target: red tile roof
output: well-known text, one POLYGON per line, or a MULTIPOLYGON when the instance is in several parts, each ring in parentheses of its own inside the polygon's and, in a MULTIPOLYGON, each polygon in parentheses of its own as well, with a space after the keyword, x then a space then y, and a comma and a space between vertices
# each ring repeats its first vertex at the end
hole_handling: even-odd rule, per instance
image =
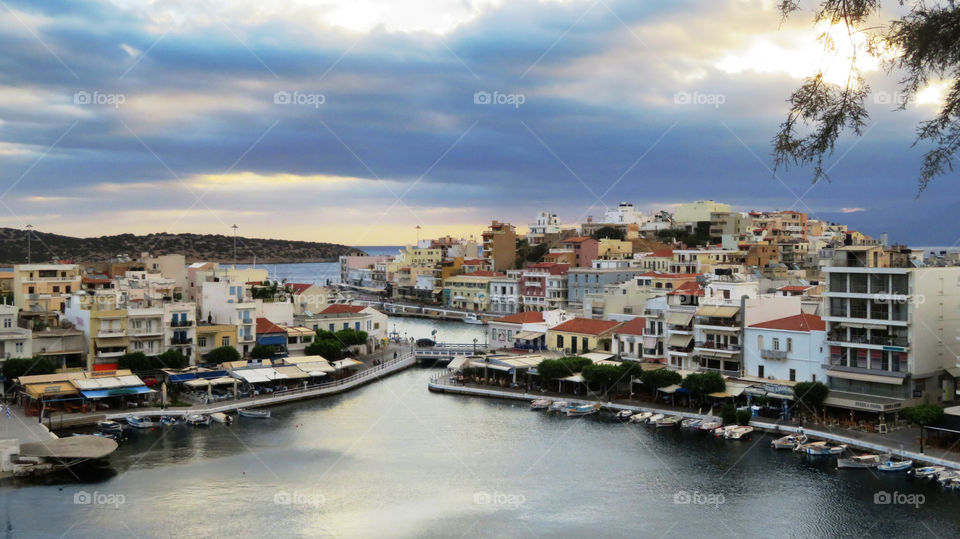
POLYGON ((542 323, 544 320, 542 313, 537 311, 528 311, 514 314, 499 318, 491 321, 493 322, 518 324, 533 323, 542 323))
POLYGON ((299 294, 303 293, 305 290, 314 285, 305 283, 287 283, 286 286, 294 291, 294 293, 299 294))
POLYGON ((280 333, 286 334, 286 329, 272 322, 265 318, 258 317, 256 320, 256 329, 257 335, 280 333))
POLYGON ((364 310, 367 306, 360 305, 338 304, 334 304, 329 306, 319 313, 324 315, 335 314, 359 313, 364 310))
POLYGON ((662 250, 653 251, 650 256, 656 257, 667 258, 672 258, 673 254, 673 249, 660 249, 662 250))
POLYGON ((617 334, 632 335, 642 335, 643 331, 646 326, 645 319, 644 317, 638 317, 624 323, 616 332, 617 334))
POLYGON ((595 335, 599 335, 605 333, 618 327, 621 323, 616 321, 589 319, 579 318, 575 318, 549 329, 553 331, 557 331, 595 335))
POLYGON ((575 237, 565 238, 562 243, 581 243, 593 239, 593 238, 586 236, 579 236, 575 237))
POLYGON ((778 291, 799 292, 803 292, 812 288, 815 288, 811 285, 788 285, 778 288, 778 291))
POLYGON ((751 325, 750 328, 772 329, 807 332, 814 331, 825 331, 826 328, 825 323, 819 316, 806 314, 799 314, 792 316, 751 325))
POLYGON ((664 279, 695 279, 700 274, 692 273, 688 273, 674 274, 650 271, 637 275, 637 277, 648 277, 664 279))
POLYGON ((694 281, 689 281, 682 284, 682 285, 668 293, 668 295, 680 295, 703 296, 705 291, 700 286, 700 284, 694 281))

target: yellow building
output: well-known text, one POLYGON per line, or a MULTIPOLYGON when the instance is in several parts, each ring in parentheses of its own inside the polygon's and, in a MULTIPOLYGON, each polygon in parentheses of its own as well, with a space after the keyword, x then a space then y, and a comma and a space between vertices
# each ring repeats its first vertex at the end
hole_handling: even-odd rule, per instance
POLYGON ((455 308, 476 311, 487 311, 490 305, 489 284, 491 279, 497 275, 491 272, 482 271, 464 275, 455 276, 444 280, 443 297, 445 305, 455 308))
POLYGON ((23 315, 29 318, 31 314, 41 316, 45 313, 49 316, 63 312, 65 298, 76 292, 80 292, 82 275, 80 266, 75 264, 27 264, 13 266, 13 282, 14 304, 21 308, 23 315))
POLYGON ((546 342, 548 349, 567 354, 585 353, 591 351, 610 351, 614 332, 622 324, 616 321, 574 318, 547 330, 546 342))
POLYGON ((203 361, 204 356, 212 350, 224 346, 230 346, 236 348, 237 342, 237 326, 232 324, 214 324, 198 323, 196 330, 197 345, 195 348, 197 356, 195 363, 203 361))
POLYGON ((628 259, 632 257, 633 251, 633 243, 629 241, 623 241, 611 238, 604 238, 598 241, 598 257, 603 259, 614 260, 628 259))

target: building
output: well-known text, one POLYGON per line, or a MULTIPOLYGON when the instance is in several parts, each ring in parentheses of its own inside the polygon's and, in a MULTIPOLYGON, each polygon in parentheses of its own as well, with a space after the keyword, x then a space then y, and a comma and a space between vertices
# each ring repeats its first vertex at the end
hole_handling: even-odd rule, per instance
POLYGON ((297 318, 297 324, 304 327, 310 328, 315 331, 319 329, 334 332, 344 329, 352 329, 366 332, 370 338, 371 342, 379 346, 386 337, 387 325, 387 316, 373 308, 361 305, 335 304, 329 306, 323 311, 312 317, 297 318))
POLYGON ((488 336, 488 347, 492 349, 516 348, 516 341, 518 336, 526 336, 525 340, 529 345, 523 347, 528 349, 539 350, 545 348, 545 336, 547 328, 543 312, 536 311, 527 311, 513 314, 489 321, 487 326, 488 336))
POLYGON ((0 360, 15 358, 28 358, 33 356, 32 343, 32 332, 28 329, 21 328, 18 324, 18 314, 20 309, 16 306, 3 304, 0 308, 0 360))
POLYGON ((86 355, 86 340, 82 331, 72 328, 48 328, 32 333, 32 355, 47 358, 55 362, 59 368, 73 370, 83 369, 87 368, 86 355))
POLYGON ((293 310, 293 315, 300 315, 315 312, 319 312, 326 308, 330 300, 331 293, 330 289, 315 284, 303 283, 286 283, 285 287, 289 290, 292 298, 293 310))
POLYGON ((568 301, 573 309, 583 305, 584 298, 588 294, 602 294, 607 286, 623 283, 645 272, 640 268, 628 268, 606 269, 584 268, 570 268, 567 276, 568 280, 568 301))
POLYGON ((273 347, 273 356, 283 356, 287 355, 288 337, 286 328, 280 326, 265 318, 259 317, 256 320, 257 339, 256 342, 257 346, 268 346, 273 347))
POLYGON ((672 216, 673 223, 678 224, 692 224, 700 222, 710 222, 712 213, 730 213, 731 209, 730 205, 709 200, 700 200, 689 203, 685 203, 678 205, 672 216))
POLYGON ((826 325, 818 315, 799 314, 773 320, 750 325, 745 329, 744 348, 744 373, 760 378, 774 380, 826 382, 825 364, 827 360, 826 337, 826 325))
POLYGON ((257 305, 252 296, 252 285, 224 280, 210 280, 202 283, 201 292, 202 308, 201 312, 202 318, 211 324, 227 324, 236 326, 237 337, 235 341, 238 350, 243 356, 247 356, 256 343, 256 315, 257 305))
POLYGON ((647 328, 647 321, 642 317, 637 317, 623 323, 620 327, 615 330, 612 340, 613 344, 613 353, 618 354, 621 359, 627 359, 637 361, 643 360, 643 352, 644 346, 643 341, 647 328))
POLYGON ((169 348, 164 342, 165 325, 164 320, 164 311, 162 306, 153 307, 145 305, 138 305, 143 302, 129 302, 127 312, 128 352, 141 352, 149 356, 155 356, 163 353, 169 348))
POLYGON ((519 283, 519 290, 523 300, 523 311, 543 311, 563 308, 566 304, 568 287, 567 276, 569 266, 565 264, 557 264, 544 262, 531 265, 522 271, 519 283))
POLYGON ((236 348, 238 335, 236 326, 231 324, 211 324, 204 322, 198 322, 196 329, 197 340, 196 345, 197 363, 204 363, 206 359, 206 354, 215 349, 226 346, 236 348))
POLYGON ((493 221, 489 227, 482 233, 483 245, 483 257, 491 261, 494 272, 502 272, 515 267, 516 261, 517 234, 513 225, 497 221, 493 221))
POLYGON ((456 276, 444 280, 443 297, 444 304, 453 308, 481 312, 489 311, 490 304, 490 295, 489 291, 491 279, 504 276, 485 271, 480 271, 472 273, 456 276))
POLYGON ((47 325, 56 325, 52 322, 59 319, 59 314, 63 313, 66 298, 81 290, 82 278, 82 270, 78 264, 25 264, 13 266, 13 284, 14 304, 21 309, 21 318, 25 320, 32 326, 35 321, 42 321, 47 325))
POLYGON ((548 329, 546 339, 548 349, 554 351, 566 354, 575 354, 586 353, 590 351, 610 351, 612 347, 612 340, 615 330, 620 327, 621 322, 606 320, 596 320, 580 318, 575 318, 548 329))
POLYGON ((598 258, 599 254, 599 242, 591 237, 581 236, 576 236, 565 239, 560 242, 560 251, 573 252, 573 266, 581 268, 591 268, 594 260, 598 258))
POLYGON ((163 305, 164 333, 163 342, 167 349, 177 350, 185 357, 189 359, 192 366, 196 364, 195 350, 196 328, 196 304, 192 302, 171 302, 163 305))
POLYGON ((544 242, 547 237, 558 237, 561 231, 560 223, 557 214, 546 212, 539 212, 535 222, 529 225, 529 230, 525 237, 530 245, 537 245, 544 242))
POLYGON ((519 291, 519 284, 522 273, 522 270, 509 270, 506 275, 491 277, 489 284, 489 290, 490 302, 488 311, 494 314, 509 315, 520 311, 521 301, 521 297, 519 291))

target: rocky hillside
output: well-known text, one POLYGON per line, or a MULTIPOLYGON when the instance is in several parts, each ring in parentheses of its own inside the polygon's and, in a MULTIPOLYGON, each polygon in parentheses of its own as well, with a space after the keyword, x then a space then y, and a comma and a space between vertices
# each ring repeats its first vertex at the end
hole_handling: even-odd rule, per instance
MULTIPOLYGON (((198 260, 228 262, 233 260, 233 237, 225 235, 173 234, 164 233, 144 235, 125 234, 87 238, 73 237, 34 231, 31 240, 32 261, 36 263, 57 259, 85 262, 102 261, 125 254, 134 257, 147 250, 155 255, 179 253, 185 255, 188 263, 198 260)), ((255 255, 258 263, 334 262, 340 255, 365 254, 360 250, 342 245, 328 243, 237 237, 237 262, 242 263, 252 263, 255 255)), ((0 227, 0 264, 26 263, 27 258, 27 236, 24 230, 0 227)))

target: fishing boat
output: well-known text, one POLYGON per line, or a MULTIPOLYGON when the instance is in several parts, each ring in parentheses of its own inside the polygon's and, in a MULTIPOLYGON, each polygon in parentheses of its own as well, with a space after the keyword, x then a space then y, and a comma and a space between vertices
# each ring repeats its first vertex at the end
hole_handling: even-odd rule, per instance
POLYGON ((853 456, 847 459, 838 459, 838 468, 876 468, 881 461, 880 455, 872 454, 863 454, 861 455, 853 456))
POLYGON ((555 401, 548 406, 548 411, 557 412, 565 412, 572 405, 567 401, 560 400, 562 401, 555 401))
POLYGON ((817 456, 836 455, 841 454, 847 447, 844 443, 836 446, 830 446, 825 443, 827 442, 818 442, 811 444, 806 444, 804 452, 809 455, 817 456))
POLYGON ((271 417, 271 412, 268 410, 255 410, 239 409, 238 412, 239 416, 250 418, 254 418, 265 419, 271 417))
POLYGON ((633 416, 633 412, 629 410, 621 410, 616 413, 616 418, 619 420, 623 421, 628 420, 633 416))
MULTIPOLYGON (((549 399, 539 399, 533 400, 530 404, 530 410, 543 410, 549 408, 553 401, 549 399)), ((245 410, 241 410, 238 412, 242 415, 244 415, 245 410)))
POLYGON ((698 430, 707 432, 714 431, 722 427, 722 421, 712 417, 708 417, 703 419, 698 426, 698 430))
POLYGON ((127 424, 133 427, 142 429, 155 427, 155 423, 148 417, 139 416, 135 415, 131 415, 126 417, 127 424))
POLYGON ((483 321, 478 318, 476 314, 468 314, 463 317, 463 322, 470 324, 483 324, 483 321))
POLYGON ((210 416, 202 414, 191 414, 186 417, 186 422, 191 425, 196 426, 209 426, 212 420, 211 420, 210 416))
POLYGON ((686 429, 694 429, 698 428, 702 420, 698 418, 688 418, 681 421, 681 428, 686 429))
POLYGON ((566 415, 569 417, 575 417, 584 416, 596 413, 599 411, 601 404, 585 404, 583 405, 574 406, 566 410, 566 415))
POLYGON ((675 427, 679 426, 682 420, 682 416, 666 416, 656 422, 656 428, 664 428, 675 427))
POLYGON ((735 440, 744 439, 744 436, 754 431, 754 427, 750 426, 732 426, 724 430, 724 437, 727 439, 733 439, 735 440))
POLYGON ((98 429, 102 432, 108 433, 112 432, 117 433, 121 433, 123 429, 123 425, 119 422, 108 420, 96 422, 98 429))
POLYGON ((161 425, 167 426, 171 426, 175 425, 179 422, 179 418, 175 416, 162 416, 159 421, 161 425))
POLYGON ((788 435, 777 439, 771 442, 771 447, 775 449, 794 449, 798 446, 806 443, 807 439, 806 435, 800 434, 798 435, 788 435))
POLYGON ((890 472, 907 471, 912 467, 913 461, 911 460, 902 460, 898 461, 890 460, 886 460, 877 466, 877 471, 890 472))
POLYGON ((665 417, 665 415, 661 413, 656 413, 648 418, 647 423, 648 425, 652 424, 656 424, 659 421, 665 417))
POLYGON ((798 445, 794 448, 794 452, 795 451, 803 453, 807 453, 807 449, 822 447, 826 446, 827 442, 825 441, 814 441, 816 442, 811 442, 803 444, 798 445))
POLYGON ((949 485, 952 481, 956 479, 960 479, 960 472, 953 470, 943 470, 935 475, 936 481, 942 485, 949 485))
POLYGON ((928 466, 919 468, 913 471, 913 475, 918 478, 928 479, 937 477, 935 476, 946 469, 942 466, 928 466))
POLYGON ((214 421, 228 425, 232 424, 233 420, 233 417, 221 412, 217 412, 210 414, 209 418, 214 421))
POLYGON ((833 455, 837 455, 842 454, 842 452, 846 450, 848 446, 845 444, 840 444, 829 447, 829 454, 833 455))
POLYGON ((640 412, 630 417, 630 422, 638 424, 646 423, 654 414, 651 412, 640 412))
POLYGON ((734 427, 732 426, 720 426, 713 430, 711 434, 716 437, 726 437, 726 431, 734 427))

